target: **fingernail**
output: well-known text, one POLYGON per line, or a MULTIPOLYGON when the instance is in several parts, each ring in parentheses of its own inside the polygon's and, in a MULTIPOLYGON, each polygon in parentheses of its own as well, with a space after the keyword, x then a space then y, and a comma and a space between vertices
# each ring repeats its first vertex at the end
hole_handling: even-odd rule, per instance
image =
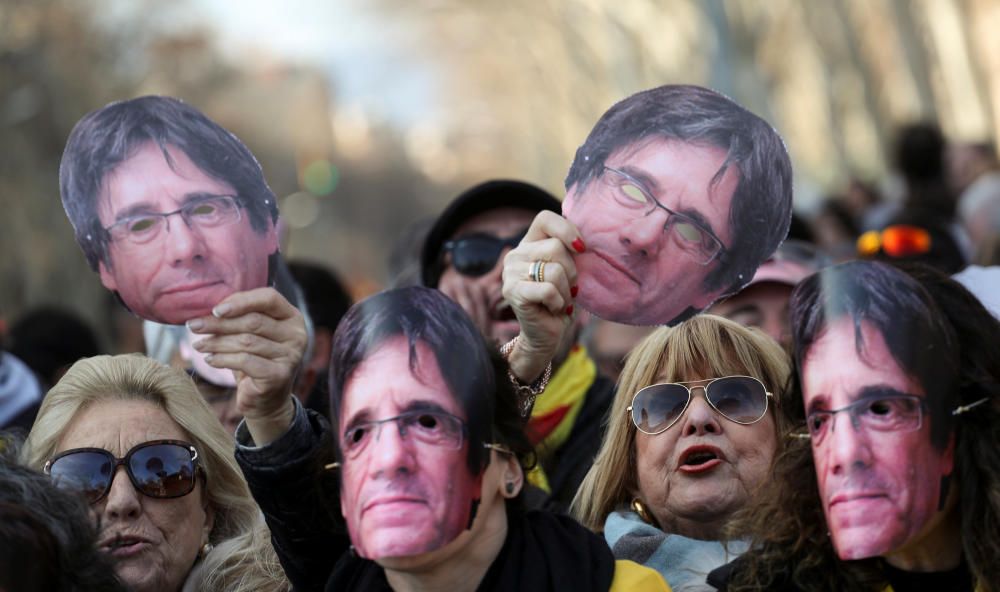
POLYGON ((189 330, 193 331, 197 331, 203 328, 205 324, 203 320, 199 319, 195 319, 189 320, 186 324, 189 330))
POLYGON ((571 296, 574 298, 578 295, 579 287, 575 285, 571 287, 571 296))
POLYGON ((210 364, 212 361, 214 357, 214 355, 212 354, 207 354, 204 356, 204 360, 205 362, 210 364))
POLYGON ((195 341, 190 344, 192 348, 199 351, 205 340, 204 339, 200 339, 196 341, 195 341))
POLYGON ((584 242, 580 238, 576 238, 572 243, 572 246, 577 253, 583 253, 586 249, 584 242))
POLYGON ((231 311, 232 309, 231 305, 227 304, 221 304, 212 309, 212 315, 218 318, 221 318, 231 311))
POLYGON ((567 316, 571 316, 573 312, 574 308, 574 306, 573 305, 569 305, 566 309, 565 312, 567 316))

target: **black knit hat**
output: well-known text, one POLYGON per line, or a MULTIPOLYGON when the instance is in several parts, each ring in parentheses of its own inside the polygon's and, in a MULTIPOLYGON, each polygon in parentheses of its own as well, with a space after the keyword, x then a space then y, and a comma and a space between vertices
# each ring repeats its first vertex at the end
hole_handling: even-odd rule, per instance
POLYGON ((532 184, 513 180, 491 180, 472 187, 461 194, 453 200, 436 221, 426 237, 421 254, 421 277, 424 285, 436 288, 444 269, 444 260, 442 251, 444 244, 465 221, 484 212, 501 208, 519 208, 536 213, 545 210, 561 213, 561 202, 548 192, 532 184))

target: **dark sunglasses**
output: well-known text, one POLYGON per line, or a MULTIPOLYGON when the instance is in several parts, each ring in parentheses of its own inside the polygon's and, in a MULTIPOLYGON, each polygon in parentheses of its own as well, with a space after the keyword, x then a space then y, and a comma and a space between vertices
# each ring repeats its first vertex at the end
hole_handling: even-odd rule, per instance
POLYGON ((144 495, 155 498, 172 498, 181 497, 191 492, 195 486, 199 455, 191 444, 175 440, 154 440, 137 445, 127 452, 123 458, 117 458, 109 451, 98 448, 76 448, 59 453, 44 465, 43 472, 51 476, 57 487, 83 493, 89 503, 96 503, 105 497, 110 490, 118 466, 124 465, 126 473, 135 489, 144 495))
POLYGON ((474 277, 484 275, 494 268, 503 250, 508 247, 516 247, 525 236, 527 229, 517 234, 506 238, 502 238, 486 234, 472 234, 457 239, 446 241, 443 246, 445 252, 451 254, 451 265, 461 274, 474 277))
POLYGON ((758 379, 746 376, 729 376, 719 378, 677 383, 663 383, 650 385, 638 391, 627 409, 636 428, 644 433, 653 435, 661 433, 673 426, 681 417, 690 403, 693 389, 703 389, 706 400, 713 409, 728 420, 745 425, 752 424, 763 418, 767 410, 768 398, 773 396, 758 379), (692 387, 685 386, 696 383, 708 383, 692 387))

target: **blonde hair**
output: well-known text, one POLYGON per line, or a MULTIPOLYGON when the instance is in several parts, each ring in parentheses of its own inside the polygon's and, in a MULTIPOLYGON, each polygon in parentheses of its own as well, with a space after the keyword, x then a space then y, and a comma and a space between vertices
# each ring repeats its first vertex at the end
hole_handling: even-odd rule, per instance
POLYGON ((199 453, 207 502, 213 510, 214 519, 209 541, 216 547, 206 555, 198 569, 201 579, 196 589, 235 591, 290 589, 271 546, 260 511, 251 497, 247 484, 234 458, 234 443, 199 393, 191 379, 182 371, 165 366, 140 354, 98 356, 77 361, 44 398, 35 421, 21 451, 22 463, 39 470, 55 454, 64 431, 78 413, 93 404, 118 401, 144 401, 163 409, 183 430, 199 453))
MULTIPOLYGON (((607 429, 602 445, 592 466, 585 477, 571 504, 571 514, 590 529, 599 532, 603 529, 605 518, 613 511, 628 506, 638 490, 637 461, 635 450, 636 429, 626 411, 635 393, 643 387, 659 382, 673 382, 690 380, 695 376, 707 378, 731 375, 748 375, 759 379, 774 396, 771 405, 775 404, 787 386, 791 371, 789 357, 775 341, 759 330, 745 327, 722 317, 702 314, 675 327, 661 327, 649 335, 632 350, 627 357, 607 421, 607 429)), ((778 436, 785 432, 784 419, 772 410, 778 436)), ((778 447, 783 447, 779 436, 778 447)))

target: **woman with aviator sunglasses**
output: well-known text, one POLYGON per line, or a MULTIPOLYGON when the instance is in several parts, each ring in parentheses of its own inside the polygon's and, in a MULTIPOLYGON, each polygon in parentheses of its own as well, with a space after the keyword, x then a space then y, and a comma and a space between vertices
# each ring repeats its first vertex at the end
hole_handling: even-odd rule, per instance
POLYGON ((118 578, 134 591, 175 592, 182 590, 282 590, 289 589, 270 544, 268 532, 232 455, 233 443, 186 375, 140 355, 97 356, 77 362, 47 394, 22 452, 23 463, 48 473, 57 486, 83 496, 99 519, 100 530, 99 549, 112 557, 118 578))
POLYGON ((752 501, 754 492, 767 478, 785 426, 773 406, 789 377, 790 362, 781 347, 762 332, 713 315, 700 315, 678 326, 657 328, 628 355, 611 410, 608 429, 601 449, 574 500, 571 512, 590 529, 603 533, 618 559, 631 559, 660 571, 674 590, 704 587, 707 572, 728 562, 745 547, 727 527, 736 512, 752 501))

